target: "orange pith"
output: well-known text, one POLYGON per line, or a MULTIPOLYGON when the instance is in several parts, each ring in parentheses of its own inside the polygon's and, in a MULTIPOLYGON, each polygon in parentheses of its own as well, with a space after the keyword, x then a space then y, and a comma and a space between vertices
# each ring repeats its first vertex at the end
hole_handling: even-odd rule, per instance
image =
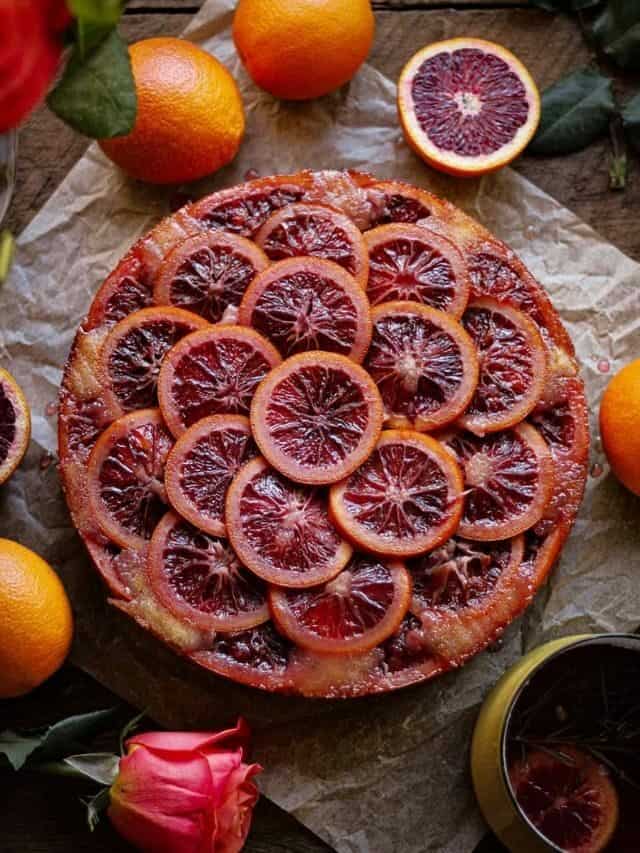
POLYGON ((511 52, 498 44, 475 38, 457 38, 431 44, 417 52, 404 67, 398 82, 398 110, 406 140, 415 153, 436 169, 458 176, 477 176, 499 169, 517 157, 530 141, 538 125, 540 113, 539 93, 527 69, 511 52), (433 133, 440 133, 446 117, 458 130, 456 142, 432 139, 433 133), (416 87, 422 87, 431 101, 421 121, 420 115, 421 105, 416 105, 416 87), (509 116, 509 109, 516 109, 520 112, 508 136, 498 139, 509 116), (482 62, 491 66, 487 70, 487 102, 483 103, 482 62), (437 63, 443 67, 434 70, 435 82, 430 75, 424 83, 420 77, 424 69, 437 63), (458 66, 464 60, 475 68, 460 72, 460 84, 455 82, 458 66), (504 94, 505 83, 508 79, 511 86, 514 105, 510 105, 504 94), (483 113, 493 109, 497 114, 483 124, 483 113), (498 78, 502 81, 500 89, 492 93, 490 89, 498 78), (463 144, 459 140, 465 136, 463 129, 468 136, 463 144), (434 122, 425 128, 424 121, 434 122), (453 147, 462 145, 460 153, 453 147))
POLYGON ((250 75, 257 84, 278 98, 300 100, 315 98, 329 93, 350 80, 366 58, 373 40, 375 21, 369 0, 239 0, 234 19, 233 35, 236 48, 250 75))
POLYGON ((130 45, 130 54, 137 95, 137 116, 133 130, 125 136, 102 140, 100 144, 105 154, 132 177, 153 183, 166 184, 190 181, 203 177, 228 164, 236 154, 244 133, 245 120, 241 98, 235 82, 228 71, 217 59, 189 41, 175 38, 151 38, 130 45))
POLYGON ((20 696, 37 686, 50 676, 61 666, 69 651, 73 630, 73 621, 70 604, 61 581, 51 567, 34 552, 15 542, 0 538, 0 698, 5 699, 20 696))

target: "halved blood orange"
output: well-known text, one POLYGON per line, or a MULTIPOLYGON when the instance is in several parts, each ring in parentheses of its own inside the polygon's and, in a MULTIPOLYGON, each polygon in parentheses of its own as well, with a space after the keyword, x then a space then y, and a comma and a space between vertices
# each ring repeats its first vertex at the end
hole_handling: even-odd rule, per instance
POLYGON ((455 532, 461 517, 463 481, 460 470, 452 456, 437 440, 424 434, 406 430, 389 430, 383 432, 372 454, 354 473, 330 489, 330 503, 332 516, 341 531, 360 548, 378 554, 401 557, 417 555, 438 546, 455 532))
POLYGON ((150 307, 134 312, 119 322, 111 329, 100 350, 100 370, 106 386, 110 391, 116 404, 122 412, 153 406, 157 401, 156 391, 160 366, 166 354, 181 338, 197 329, 207 326, 207 322, 196 314, 172 307, 150 307))
POLYGON ((225 515, 229 538, 240 559, 258 576, 271 583, 295 587, 307 587, 324 582, 338 574, 352 556, 352 549, 342 538, 329 518, 326 495, 322 491, 291 482, 269 466, 264 458, 258 457, 245 464, 235 476, 227 492, 225 515))
POLYGON ((157 274, 154 287, 154 301, 158 304, 170 304, 193 312, 213 323, 220 322, 229 306, 238 306, 248 286, 255 276, 269 265, 268 259, 254 243, 237 235, 216 231, 201 233, 187 238, 172 250, 164 259, 157 274))
POLYGON ((251 238, 259 228, 274 211, 303 199, 306 190, 301 182, 275 177, 250 182, 243 186, 234 187, 204 198, 192 206, 190 213, 210 229, 219 229, 251 238))
POLYGON ((240 326, 218 324, 185 336, 169 353, 163 363, 158 380, 158 397, 163 415, 171 431, 177 437, 198 420, 213 414, 248 414, 251 401, 258 384, 281 359, 275 347, 254 329, 240 326))
POLYGON ((412 428, 419 431, 429 431, 443 426, 456 419, 466 408, 474 394, 478 380, 478 360, 473 342, 460 324, 447 314, 414 302, 397 301, 380 304, 372 310, 373 336, 364 366, 376 383, 381 394, 385 410, 386 423, 395 428, 412 428))
POLYGON ((425 304, 458 317, 464 312, 469 296, 470 284, 463 256, 453 243, 438 234, 420 226, 402 223, 381 226, 366 232, 364 236, 368 248, 370 265, 367 292, 372 305, 395 300, 409 300, 425 304))
POLYGON ((467 657, 485 646, 499 635, 509 621, 527 605, 531 594, 525 578, 520 577, 519 573, 524 551, 524 540, 522 534, 509 540, 489 543, 466 540, 456 535, 436 549, 406 563, 413 580, 412 612, 420 619, 422 640, 431 652, 449 665, 457 666, 467 657))
POLYGON ((531 748, 523 759, 513 762, 509 768, 509 781, 517 803, 528 819, 555 848, 569 853, 601 853, 610 842, 618 824, 619 804, 616 789, 605 766, 590 755, 569 744, 553 744, 553 750, 531 748))
POLYGON ((164 482, 165 462, 174 441, 157 409, 143 409, 122 416, 103 432, 90 455, 87 472, 88 493, 90 508, 97 523, 105 535, 124 548, 139 548, 149 540, 157 523, 166 511, 167 498, 164 482))
POLYGON ((477 348, 480 368, 478 386, 466 411, 458 420, 462 426, 478 435, 505 429, 523 420, 533 409, 544 391, 547 375, 547 357, 543 340, 534 322, 522 312, 488 297, 470 301, 461 322, 477 348))
POLYGON ((0 484, 5 483, 15 471, 24 457, 30 440, 31 430, 31 420, 29 407, 21 389, 11 374, 0 367, 0 484))
POLYGON ((441 171, 460 176, 478 176, 502 167, 517 157, 530 141, 537 128, 540 115, 540 98, 535 84, 526 68, 512 53, 500 45, 477 38, 457 38, 431 44, 417 52, 404 67, 398 83, 398 108, 406 139, 411 148, 430 165, 441 171))
POLYGON ((299 256, 311 256, 334 262, 351 274, 362 287, 366 287, 369 264, 367 250, 362 234, 351 218, 340 211, 326 205, 299 203, 278 210, 262 225, 255 238, 257 243, 271 260, 276 261, 299 256))
POLYGON ((269 601, 272 614, 278 627, 291 641, 314 652, 341 654, 361 652, 372 649, 395 632, 406 613, 410 602, 411 584, 409 576, 403 564, 395 562, 384 563, 374 557, 357 554, 336 577, 321 586, 303 590, 269 589, 269 601))
POLYGON ((270 339, 284 357, 308 350, 326 350, 348 356, 358 363, 363 361, 371 339, 371 321, 367 297, 355 279, 337 264, 316 258, 302 257, 277 262, 256 277, 245 293, 238 312, 238 323, 251 326, 270 339))
POLYGON ((274 369, 259 386, 251 405, 251 422, 254 438, 262 453, 274 468, 296 482, 315 484, 332 484, 347 476, 365 460, 373 448, 382 428, 383 410, 381 398, 374 382, 365 370, 345 356, 329 352, 313 351, 293 356, 274 369))
POLYGON ((128 316, 133 312, 152 305, 153 290, 146 267, 137 254, 131 252, 122 259, 115 269, 106 279, 100 288, 92 304, 87 318, 86 329, 90 330, 102 325, 111 326, 128 316))
POLYGON ((532 425, 522 423, 513 428, 483 437, 460 431, 442 437, 463 468, 466 489, 463 515, 459 528, 459 535, 473 540, 490 541, 510 538, 533 526, 541 517, 552 495, 554 474, 552 457, 546 442, 532 425))
POLYGON ((264 583, 241 565, 229 542, 225 539, 210 535, 194 527, 173 512, 168 512, 157 526, 150 543, 148 557, 148 576, 152 589, 168 610, 204 631, 240 631, 252 628, 268 620, 270 616, 264 583))
POLYGON ((213 415, 197 422, 180 436, 168 458, 165 471, 165 483, 169 501, 176 511, 195 526, 215 536, 225 536, 224 507, 227 490, 232 478, 243 464, 258 453, 253 441, 248 418, 241 415, 213 415))

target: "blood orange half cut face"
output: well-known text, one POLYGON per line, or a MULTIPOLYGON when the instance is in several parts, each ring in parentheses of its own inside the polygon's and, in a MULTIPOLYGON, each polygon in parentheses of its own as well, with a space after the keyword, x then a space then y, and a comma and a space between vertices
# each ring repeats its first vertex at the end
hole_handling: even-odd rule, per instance
POLYGON ((115 325, 105 340, 100 352, 100 371, 116 405, 124 412, 152 406, 157 402, 157 383, 161 364, 166 354, 181 338, 197 329, 208 325, 204 319, 190 312, 171 307, 150 307, 133 313, 115 325))
POLYGON ((439 442, 429 436, 406 430, 391 430, 383 432, 372 455, 349 477, 331 488, 330 503, 333 519, 348 538, 366 551, 389 556, 412 556, 434 548, 454 533, 461 517, 463 481, 459 468, 452 456, 439 442))
POLYGON ((373 336, 364 366, 377 384, 384 404, 386 421, 393 428, 412 428, 419 431, 429 431, 446 425, 462 414, 473 396, 478 380, 478 360, 473 343, 460 324, 443 312, 416 303, 399 301, 381 304, 372 310, 373 336))
POLYGON ((258 388, 251 406, 251 423, 255 440, 266 459, 278 470, 297 483, 326 484, 336 482, 349 474, 364 461, 373 448, 382 428, 383 408, 378 390, 367 372, 347 358, 333 353, 315 351, 292 356, 271 372, 258 388))
POLYGON ((268 266, 268 260, 262 251, 251 241, 236 235, 219 232, 205 232, 187 238, 165 257, 157 274, 154 289, 154 299, 157 304, 170 304, 193 312, 213 323, 220 322, 229 306, 237 308, 249 284, 257 274, 268 266))
POLYGON ((465 432, 453 433, 442 438, 455 455, 464 471, 465 491, 464 512, 459 528, 460 535, 473 540, 492 541, 509 538, 532 527, 541 517, 552 495, 553 483, 553 462, 548 446, 538 432, 526 422, 513 428, 481 438, 465 432))
POLYGON ((522 535, 505 541, 487 543, 467 540, 454 536, 438 548, 407 563, 413 584, 412 611, 420 619, 422 641, 438 659, 450 666, 456 666, 495 639, 514 616, 524 608, 529 600, 530 594, 524 578, 518 577, 524 550, 524 543, 522 535))
POLYGON ((135 312, 152 304, 153 291, 145 265, 135 253, 126 255, 103 283, 93 302, 87 319, 86 328, 88 330, 104 325, 111 326, 135 312))
POLYGON ((372 305, 395 300, 409 300, 421 303, 449 313, 456 317, 461 317, 468 300, 470 285, 464 260, 458 249, 447 239, 425 228, 407 224, 390 224, 373 229, 365 233, 370 265, 367 292, 372 305))
POLYGON ((358 363, 363 360, 371 339, 371 321, 367 297, 354 278, 334 263, 315 258, 303 257, 278 262, 256 277, 245 294, 238 313, 239 323, 255 328, 272 342, 284 357, 309 350, 324 350, 346 355, 358 363))
POLYGON ((14 472, 24 457, 30 440, 31 428, 30 410, 22 391, 12 376, 5 370, 0 367, 0 484, 4 483, 14 472))
POLYGON ((169 352, 162 366, 158 382, 158 395, 163 416, 174 435, 178 437, 190 426, 205 417, 216 414, 248 414, 251 401, 258 384, 281 359, 273 345, 252 328, 219 324, 199 331, 186 337, 169 352))
POLYGON ((259 457, 247 463, 238 473, 232 482, 227 493, 225 517, 229 537, 240 559, 258 576, 271 583, 295 587, 305 587, 324 582, 338 574, 350 558, 353 550, 342 538, 329 518, 326 495, 320 490, 295 484, 272 469, 264 459, 259 457))
POLYGON ((460 420, 462 426, 478 435, 499 431, 520 422, 531 412, 543 393, 547 375, 547 363, 545 346, 536 325, 524 313, 487 297, 470 302, 461 321, 478 351, 480 369, 478 385, 470 404, 460 420))
POLYGON ((169 512, 158 524, 150 543, 148 558, 148 574, 153 591, 170 612, 185 619, 203 631, 239 631, 249 629, 270 619, 264 584, 242 566, 228 541, 208 534, 190 525, 173 512, 169 512))
POLYGON ((266 221, 255 237, 256 241, 270 259, 276 261, 299 256, 310 256, 334 262, 353 275, 362 287, 366 287, 368 268, 368 255, 362 234, 351 218, 331 207, 317 204, 294 204, 276 212, 266 221))
POLYGON ((166 511, 167 500, 164 482, 164 472, 167 456, 174 442, 157 409, 146 409, 127 414, 118 419, 103 433, 92 451, 88 464, 88 491, 91 510, 98 525, 105 535, 124 548, 140 548, 150 539, 157 523, 166 511))
POLYGON ((571 853, 602 853, 609 843, 616 829, 619 813, 618 795, 606 767, 590 755, 568 744, 553 744, 553 750, 531 749, 522 760, 514 762, 509 769, 509 781, 518 804, 531 823, 558 849, 571 853))
POLYGON ((269 589, 269 601, 274 620, 283 634, 300 646, 319 653, 350 653, 361 652, 374 648, 395 632, 407 611, 411 593, 410 579, 402 563, 384 563, 373 557, 356 554, 339 575, 321 586, 303 590, 269 589))
POLYGON ((433 167, 452 174, 463 176, 479 175, 501 167, 516 157, 530 141, 538 125, 540 112, 539 94, 527 70, 512 53, 499 45, 479 39, 459 38, 432 44, 417 52, 402 71, 398 86, 398 103, 401 121, 408 142, 415 151, 433 167))
POLYGON ((208 228, 218 229, 251 238, 269 216, 276 210, 302 199, 305 192, 304 187, 290 182, 285 179, 276 179, 258 181, 243 187, 234 187, 206 198, 193 205, 190 212, 196 218, 203 222, 208 228))
POLYGON ((215 536, 225 536, 224 507, 227 490, 232 478, 243 464, 258 453, 252 438, 248 418, 240 415, 214 415, 197 422, 181 435, 169 456, 166 466, 165 481, 169 501, 176 511, 195 526, 215 536))

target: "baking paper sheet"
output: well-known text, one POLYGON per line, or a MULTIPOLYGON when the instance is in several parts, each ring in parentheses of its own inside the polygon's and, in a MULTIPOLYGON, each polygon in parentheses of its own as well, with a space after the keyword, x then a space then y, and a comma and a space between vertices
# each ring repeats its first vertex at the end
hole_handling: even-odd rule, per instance
MULTIPOLYGON (((485 832, 472 796, 468 771, 468 744, 479 702, 503 670, 527 648, 546 637, 588 630, 634 630, 640 623, 640 502, 619 486, 607 469, 596 439, 586 497, 576 527, 551 582, 524 620, 509 629, 499 649, 483 654, 461 670, 430 683, 379 698, 334 703, 270 696, 226 682, 183 661, 112 608, 69 522, 56 471, 56 399, 61 370, 75 332, 101 280, 135 239, 169 211, 170 192, 128 181, 92 146, 19 238, 16 266, 0 294, 0 361, 21 381, 33 409, 33 439, 26 462, 0 494, 0 533, 28 544, 49 559, 62 574, 74 604, 77 622, 73 661, 166 726, 212 726, 243 712, 255 729, 257 759, 264 764, 263 791, 342 853, 424 853, 467 853, 485 832)), ((397 122, 394 84, 372 68, 365 66, 346 90, 310 104, 281 104, 255 88, 237 61, 230 38, 231 0, 210 0, 194 21, 189 34, 228 65, 239 81, 248 113, 247 138, 235 163, 209 181, 188 189, 191 197, 241 181, 249 169, 263 175, 308 169, 355 167, 422 185, 455 201, 513 247, 549 291, 574 339, 587 385, 594 430, 597 402, 610 373, 640 354, 640 268, 554 200, 509 169, 477 181, 456 181, 435 175, 406 150, 397 122)))

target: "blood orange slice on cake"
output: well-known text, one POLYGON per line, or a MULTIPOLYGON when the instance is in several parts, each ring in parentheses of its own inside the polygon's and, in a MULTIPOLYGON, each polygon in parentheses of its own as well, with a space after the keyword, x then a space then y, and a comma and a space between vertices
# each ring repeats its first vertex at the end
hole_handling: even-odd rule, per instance
POLYGON ((367 231, 365 237, 369 253, 370 266, 367 292, 372 305, 395 300, 411 300, 448 312, 457 317, 461 317, 468 300, 470 284, 464 260, 455 245, 445 238, 425 228, 408 224, 389 224, 367 231))
POLYGON ((294 587, 305 587, 323 582, 336 575, 351 557, 352 549, 342 538, 329 517, 326 494, 318 489, 293 483, 271 468, 265 460, 259 457, 245 464, 233 480, 227 494, 225 515, 229 536, 236 552, 247 566, 258 576, 269 582, 294 587))
POLYGON ((334 262, 351 274, 362 286, 366 286, 369 265, 366 245, 359 229, 350 218, 343 213, 327 206, 313 204, 295 204, 277 211, 267 220, 256 235, 256 242, 270 259, 275 261, 298 256, 310 256, 334 262))
POLYGON ((314 351, 293 356, 274 369, 258 388, 251 407, 251 422, 255 440, 264 456, 278 470, 293 480, 301 483, 324 484, 336 482, 349 474, 365 460, 373 448, 382 428, 383 410, 381 398, 373 381, 366 371, 346 357, 331 353, 314 351))
POLYGON ((148 572, 152 589, 170 612, 189 621, 205 631, 239 631, 248 629, 267 621, 270 617, 264 584, 254 575, 243 567, 226 539, 210 535, 193 527, 173 512, 169 512, 157 525, 149 547, 148 572))
POLYGON ((447 314, 413 302, 389 302, 377 306, 372 312, 373 334, 365 365, 378 387, 384 404, 386 421, 393 428, 412 428, 419 431, 428 431, 439 428, 454 420, 464 412, 475 392, 478 379, 478 358, 472 341, 460 325, 447 314))
POLYGON ((149 540, 158 521, 166 511, 167 500, 164 479, 164 468, 173 440, 156 408, 132 412, 121 417, 102 433, 91 454, 88 464, 88 484, 90 507, 101 530, 122 548, 139 548, 149 540))
POLYGON ((302 647, 321 653, 350 653, 367 651, 382 642, 396 630, 407 610, 411 592, 411 581, 402 563, 384 563, 372 557, 357 554, 336 577, 321 586, 302 590, 271 589, 269 595, 270 607, 276 624, 288 638, 302 647))
POLYGON ((163 363, 158 382, 158 396, 163 416, 174 435, 179 436, 190 426, 205 417, 216 414, 248 414, 252 398, 259 383, 281 359, 277 351, 271 343, 253 329, 239 326, 217 324, 188 336, 171 349, 163 363))
POLYGON ((214 415, 198 421, 179 437, 167 460, 165 475, 166 488, 169 501, 176 511, 195 526, 215 536, 225 536, 224 507, 228 486, 240 467, 258 452, 252 437, 248 418, 241 415, 214 415))
POLYGON ((259 331, 273 343, 284 357, 311 350, 324 350, 348 356, 358 363, 363 361, 371 339, 371 319, 367 297, 354 278, 332 262, 306 257, 278 262, 256 277, 245 294, 238 312, 238 321, 259 331))
POLYGON ((331 488, 330 501, 333 518, 346 536, 364 550, 384 555, 403 557, 421 553, 437 546, 455 532, 461 517, 463 482, 458 465, 440 443, 431 437, 407 430, 390 430, 382 433, 373 453, 352 475, 331 488))

